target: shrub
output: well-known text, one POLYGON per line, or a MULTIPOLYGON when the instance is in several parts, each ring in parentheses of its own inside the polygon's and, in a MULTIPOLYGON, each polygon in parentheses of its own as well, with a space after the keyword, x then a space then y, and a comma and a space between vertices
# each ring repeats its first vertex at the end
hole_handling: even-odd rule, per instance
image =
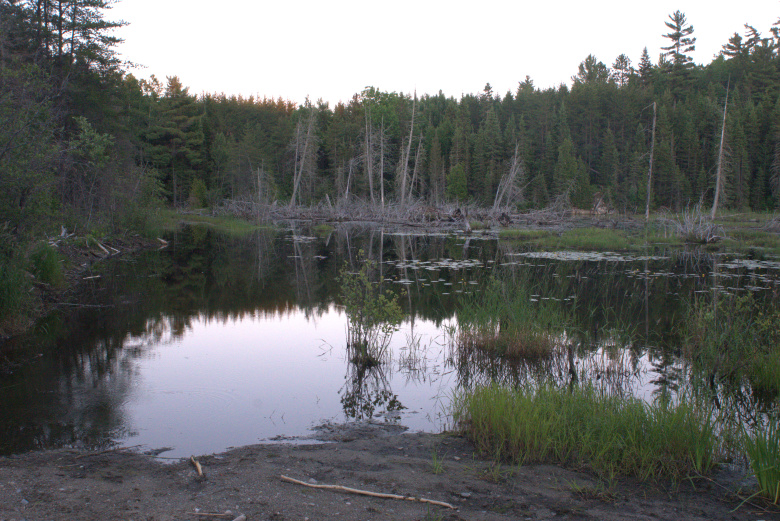
POLYGON ((344 304, 348 322, 348 349, 353 353, 353 361, 370 364, 377 364, 385 357, 391 338, 403 319, 403 314, 396 295, 389 291, 382 291, 379 284, 370 281, 370 274, 376 269, 376 262, 365 258, 361 250, 359 257, 363 264, 358 272, 350 272, 346 264, 342 270, 339 279, 341 286, 341 297, 344 304))
POLYGON ((30 257, 32 272, 38 280, 56 287, 61 285, 64 281, 64 276, 61 262, 58 253, 54 248, 47 244, 43 243, 34 250, 30 257))

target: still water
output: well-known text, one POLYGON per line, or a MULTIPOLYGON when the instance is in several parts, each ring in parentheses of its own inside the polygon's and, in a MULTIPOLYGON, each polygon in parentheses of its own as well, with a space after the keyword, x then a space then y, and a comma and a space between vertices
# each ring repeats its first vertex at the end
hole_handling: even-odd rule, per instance
POLYGON ((679 319, 686 303, 701 292, 758 292, 774 306, 780 270, 778 259, 650 248, 641 254, 555 252, 539 253, 486 236, 416 235, 350 228, 315 238, 310 231, 262 232, 236 239, 202 227, 187 227, 171 236, 168 248, 96 264, 66 301, 68 305, 40 322, 33 334, 8 342, 0 358, 0 450, 3 454, 74 443, 90 447, 139 446, 145 450, 169 448, 162 456, 178 457, 222 451, 228 447, 311 435, 313 427, 324 423, 367 420, 398 423, 416 431, 438 432, 449 424, 448 406, 455 391, 492 380, 518 380, 523 372, 494 360, 471 359, 453 349, 451 333, 459 300, 479 291, 487 277, 496 271, 535 287, 534 300, 554 300, 576 316, 576 336, 581 339, 576 363, 585 377, 621 374, 614 382, 646 400, 679 386, 684 375, 673 351, 680 334, 679 319), (361 252, 379 263, 376 278, 396 292, 408 316, 391 342, 392 359, 377 368, 358 368, 348 359, 345 348, 347 319, 339 302, 339 272, 345 265, 357 269, 361 252))

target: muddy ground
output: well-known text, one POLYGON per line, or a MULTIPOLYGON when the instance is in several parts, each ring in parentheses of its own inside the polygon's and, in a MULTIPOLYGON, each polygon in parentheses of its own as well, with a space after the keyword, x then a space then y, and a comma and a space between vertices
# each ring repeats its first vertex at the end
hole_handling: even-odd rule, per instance
POLYGON ((711 479, 680 483, 638 483, 627 478, 607 487, 585 469, 564 468, 556 465, 495 466, 490 460, 477 456, 468 440, 452 434, 405 434, 392 429, 363 426, 355 430, 331 427, 321 432, 319 437, 336 441, 296 440, 238 448, 220 455, 196 456, 204 475, 199 477, 191 461, 163 462, 152 455, 127 450, 92 453, 67 448, 0 458, 0 520, 128 520, 145 521, 235 519, 242 515, 248 520, 494 520, 521 519, 601 520, 780 520, 779 512, 757 503, 739 505, 738 491, 743 477, 722 468, 711 479), (317 489, 283 481, 282 475, 315 485, 337 485, 368 491, 418 497, 451 504, 455 509, 426 503, 371 497, 329 489, 317 489))

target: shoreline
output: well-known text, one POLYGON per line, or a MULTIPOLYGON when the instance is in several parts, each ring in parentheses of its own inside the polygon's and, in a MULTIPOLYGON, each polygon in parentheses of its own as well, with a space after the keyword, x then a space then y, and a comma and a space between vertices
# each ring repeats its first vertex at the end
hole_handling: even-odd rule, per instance
POLYGON ((740 475, 733 470, 721 469, 711 478, 696 478, 679 483, 641 482, 625 477, 605 484, 586 469, 540 463, 524 465, 497 464, 476 454, 469 440, 454 434, 400 434, 379 428, 364 430, 349 441, 305 444, 273 443, 235 448, 224 453, 194 457, 203 472, 202 477, 190 459, 163 463, 147 455, 121 449, 91 453, 65 448, 0 458, 0 519, 64 519, 81 520, 110 519, 157 520, 234 519, 243 514, 247 520, 338 519, 346 520, 435 519, 460 520, 548 519, 638 520, 780 519, 780 511, 750 501, 740 506, 740 475), (451 504, 456 510, 434 504, 358 495, 341 490, 317 489, 284 481, 283 474, 306 484, 354 488, 374 493, 416 497, 451 504))

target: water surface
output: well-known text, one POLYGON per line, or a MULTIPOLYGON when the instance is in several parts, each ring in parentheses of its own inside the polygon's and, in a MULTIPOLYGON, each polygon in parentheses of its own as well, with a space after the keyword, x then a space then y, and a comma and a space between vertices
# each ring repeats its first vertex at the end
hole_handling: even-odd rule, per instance
POLYGON ((780 269, 777 259, 650 248, 638 254, 529 251, 521 244, 454 235, 413 235, 357 228, 316 238, 304 228, 232 238, 203 227, 188 227, 170 237, 170 247, 95 265, 61 310, 40 322, 34 334, 9 342, 0 379, 0 451, 7 453, 66 444, 140 446, 146 449, 172 448, 163 455, 174 457, 222 451, 227 447, 311 434, 311 428, 322 423, 365 420, 399 423, 413 430, 435 432, 447 426, 449 399, 458 389, 497 380, 516 381, 529 376, 528 368, 455 352, 449 338, 459 300, 481 290, 487 277, 497 272, 522 284, 534 284, 533 300, 558 302, 576 317, 571 344, 579 346, 571 357, 545 369, 567 375, 565 364, 574 363, 581 377, 610 379, 630 392, 648 399, 678 387, 685 376, 674 351, 681 335, 679 323, 687 302, 701 292, 758 292, 773 306, 780 269), (361 368, 350 362, 346 352, 346 317, 339 303, 338 273, 346 265, 358 269, 362 252, 378 262, 377 280, 397 293, 408 317, 393 338, 390 361, 376 368, 361 368))

